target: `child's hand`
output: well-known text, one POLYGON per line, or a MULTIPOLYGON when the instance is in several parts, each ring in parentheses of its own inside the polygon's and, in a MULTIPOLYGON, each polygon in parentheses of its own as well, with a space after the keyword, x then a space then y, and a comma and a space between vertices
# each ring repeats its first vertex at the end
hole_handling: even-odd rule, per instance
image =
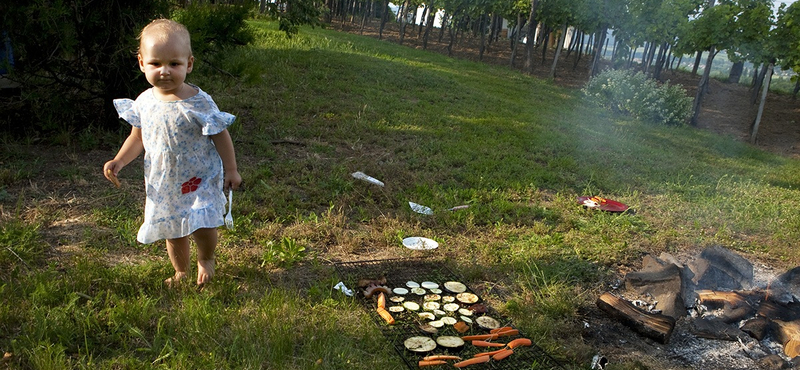
POLYGON ((116 160, 112 160, 105 163, 103 173, 106 178, 114 184, 117 188, 121 187, 121 183, 117 177, 118 172, 125 166, 121 162, 116 160))
POLYGON ((238 171, 225 171, 224 180, 224 185, 223 189, 230 189, 237 190, 242 183, 242 179, 238 171))

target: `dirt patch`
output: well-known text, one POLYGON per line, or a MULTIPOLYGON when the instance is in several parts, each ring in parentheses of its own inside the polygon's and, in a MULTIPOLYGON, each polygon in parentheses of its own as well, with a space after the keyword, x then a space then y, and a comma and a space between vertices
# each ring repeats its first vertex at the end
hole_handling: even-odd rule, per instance
MULTIPOLYGON (((752 104, 750 89, 746 86, 712 80, 702 106, 698 122, 698 128, 729 136, 741 141, 749 142, 751 127, 757 114, 758 104, 752 104)), ((758 132, 756 146, 774 153, 795 158, 800 157, 800 128, 797 121, 800 116, 800 102, 789 96, 770 93, 767 98, 758 132)), ((483 56, 480 55, 480 40, 472 37, 461 37, 448 52, 449 39, 447 33, 439 42, 439 33, 437 29, 431 33, 425 50, 436 52, 458 58, 505 66, 523 71, 524 58, 522 50, 518 51, 513 68, 510 63, 511 47, 506 38, 486 45, 483 56)), ((589 57, 583 56, 576 61, 577 53, 562 53, 556 69, 554 84, 571 88, 580 88, 588 81, 589 57)), ((357 23, 341 22, 334 20, 331 24, 332 29, 381 39, 395 43, 399 42, 399 26, 395 23, 388 23, 380 36, 378 21, 363 26, 357 23)), ((685 86, 688 96, 694 97, 700 76, 673 70, 662 73, 662 79, 685 86)), ((542 78, 549 78, 554 53, 550 49, 542 59, 542 49, 535 49, 532 75, 542 78)), ((423 49, 422 37, 418 27, 407 27, 403 45, 418 49, 423 49)))

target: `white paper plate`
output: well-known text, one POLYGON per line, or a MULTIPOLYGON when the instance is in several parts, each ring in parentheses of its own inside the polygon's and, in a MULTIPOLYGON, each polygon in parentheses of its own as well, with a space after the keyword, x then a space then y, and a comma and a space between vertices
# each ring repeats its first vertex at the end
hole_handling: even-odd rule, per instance
POLYGON ((438 248, 438 242, 428 238, 420 237, 411 237, 403 239, 403 245, 409 249, 420 250, 429 250, 438 248))

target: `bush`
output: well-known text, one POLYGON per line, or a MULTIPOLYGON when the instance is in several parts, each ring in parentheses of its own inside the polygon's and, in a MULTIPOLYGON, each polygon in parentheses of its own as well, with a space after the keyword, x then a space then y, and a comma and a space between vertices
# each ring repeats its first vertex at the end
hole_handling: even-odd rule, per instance
POLYGON ((192 48, 196 59, 211 58, 218 55, 229 47, 250 44, 254 39, 254 34, 245 21, 249 16, 252 6, 241 5, 214 5, 201 2, 193 2, 188 7, 176 10, 173 15, 173 19, 185 25, 190 32, 192 40, 192 48))
MULTIPOLYGON (((138 67, 135 53, 138 48, 137 37, 142 27, 154 19, 169 16, 173 0, 109 0, 100 2, 87 0, 33 1, 13 0, 0 8, 0 35, 5 30, 12 44, 15 61, 10 77, 20 85, 18 97, 0 97, 0 131, 17 136, 45 137, 49 142, 99 128, 116 130, 121 126, 111 100, 123 97, 134 97, 149 86, 138 67)), ((207 58, 231 45, 246 44, 254 38, 244 24, 251 7, 241 6, 193 6, 175 11, 173 16, 186 24, 192 35, 196 51, 207 58)))
POLYGON ((681 85, 670 85, 669 82, 660 85, 654 80, 646 77, 643 73, 624 70, 607 70, 592 78, 584 87, 583 92, 589 101, 616 112, 633 116, 644 121, 660 124, 681 126, 691 117, 692 101, 681 85))

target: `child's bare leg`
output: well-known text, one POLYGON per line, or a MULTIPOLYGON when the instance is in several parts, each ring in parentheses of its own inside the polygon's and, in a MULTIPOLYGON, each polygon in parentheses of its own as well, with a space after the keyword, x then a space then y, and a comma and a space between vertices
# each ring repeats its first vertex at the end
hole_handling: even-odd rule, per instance
POLYGON ((215 259, 214 255, 218 239, 217 228, 204 228, 196 230, 193 234, 193 238, 197 247, 197 264, 198 268, 197 283, 199 286, 209 282, 214 275, 215 269, 215 259))
POLYGON ((189 267, 190 255, 190 243, 188 237, 181 237, 183 238, 171 239, 167 239, 166 242, 168 255, 175 271, 175 275, 165 280, 165 282, 168 286, 172 286, 181 280, 185 277, 189 267))

